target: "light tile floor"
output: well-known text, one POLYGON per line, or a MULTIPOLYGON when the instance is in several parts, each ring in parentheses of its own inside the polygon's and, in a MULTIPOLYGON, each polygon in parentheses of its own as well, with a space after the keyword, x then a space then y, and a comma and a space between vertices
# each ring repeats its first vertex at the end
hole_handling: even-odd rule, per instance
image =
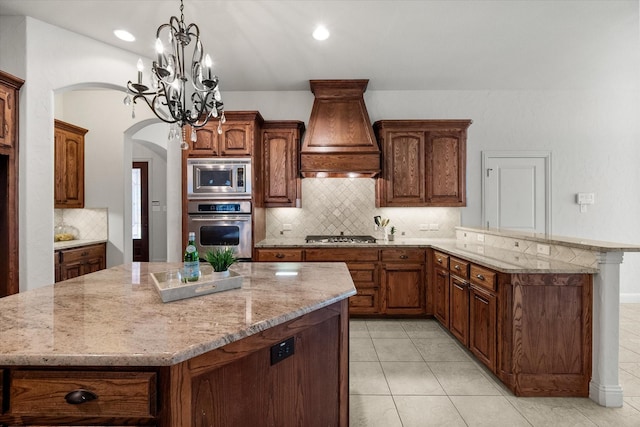
POLYGON ((350 326, 350 427, 478 426, 507 427, 524 426, 640 426, 640 304, 622 304, 620 319, 620 380, 624 393, 624 406, 620 408, 603 408, 587 398, 517 398, 509 391, 465 349, 434 320, 369 320, 351 319, 350 326))

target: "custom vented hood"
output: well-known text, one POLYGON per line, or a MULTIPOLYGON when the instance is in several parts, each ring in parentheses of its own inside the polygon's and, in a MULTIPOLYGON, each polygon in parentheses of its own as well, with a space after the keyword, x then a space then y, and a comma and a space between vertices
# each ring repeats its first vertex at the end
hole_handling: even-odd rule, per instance
POLYGON ((304 177, 373 177, 380 172, 381 155, 365 105, 363 96, 369 80, 310 80, 310 87, 315 97, 307 131, 301 149, 300 173, 304 177))

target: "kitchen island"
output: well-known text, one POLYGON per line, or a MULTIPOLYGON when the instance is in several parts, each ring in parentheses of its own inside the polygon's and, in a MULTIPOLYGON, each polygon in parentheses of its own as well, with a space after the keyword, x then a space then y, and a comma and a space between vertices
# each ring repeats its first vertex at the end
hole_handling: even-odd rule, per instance
POLYGON ((0 425, 152 425, 166 427, 201 425, 348 425, 348 319, 347 298, 356 291, 344 263, 239 263, 232 268, 244 278, 242 288, 163 304, 153 285, 150 274, 181 266, 162 263, 133 263, 115 267, 52 285, 0 299, 0 425))

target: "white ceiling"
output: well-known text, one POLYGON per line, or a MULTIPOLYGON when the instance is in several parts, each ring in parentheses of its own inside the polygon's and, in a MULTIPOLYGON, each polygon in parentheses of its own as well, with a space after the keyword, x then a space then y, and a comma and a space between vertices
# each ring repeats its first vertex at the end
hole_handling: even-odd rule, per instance
MULTIPOLYGON (((423 0, 401 1, 333 0, 326 1, 297 0, 285 1, 248 0, 185 0, 184 14, 186 23, 195 22, 200 27, 204 48, 213 58, 223 91, 290 90, 309 90, 309 79, 336 79, 369 78, 369 90, 455 90, 568 89, 638 89, 640 45, 638 1, 534 0, 423 0), (310 36, 317 23, 326 24, 332 35, 326 42, 318 42, 310 36)), ((179 16, 179 0, 0 0, 0 15, 26 15, 148 57, 152 57, 156 28, 174 15, 179 16), (126 28, 138 38, 135 43, 126 43, 114 38, 113 29, 126 28)))

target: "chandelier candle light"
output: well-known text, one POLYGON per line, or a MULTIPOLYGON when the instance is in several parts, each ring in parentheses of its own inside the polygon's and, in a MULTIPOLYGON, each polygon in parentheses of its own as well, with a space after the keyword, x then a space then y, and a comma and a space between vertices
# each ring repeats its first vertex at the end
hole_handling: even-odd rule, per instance
MULTIPOLYGON (((211 117, 220 118, 217 132, 221 134, 221 126, 225 121, 223 105, 219 88, 219 78, 212 74, 212 60, 208 53, 205 56, 199 34, 199 27, 193 23, 185 25, 183 10, 185 5, 180 0, 180 19, 172 15, 169 22, 158 27, 156 35, 156 59, 153 63, 151 76, 152 84, 151 89, 143 83, 144 64, 140 58, 137 63, 138 77, 136 83, 129 81, 127 87, 129 92, 125 98, 124 103, 129 106, 132 100, 129 94, 133 94, 133 105, 140 98, 144 100, 156 116, 161 120, 172 125, 169 134, 169 139, 175 139, 181 129, 181 147, 184 151, 189 148, 186 138, 186 125, 191 126, 191 141, 196 141, 196 129, 205 126, 211 117), (185 66, 185 49, 195 38, 190 73, 189 75, 185 66), (167 41, 171 51, 166 50, 162 40, 167 41)), ((135 117, 135 112, 132 105, 132 117, 135 117)))

